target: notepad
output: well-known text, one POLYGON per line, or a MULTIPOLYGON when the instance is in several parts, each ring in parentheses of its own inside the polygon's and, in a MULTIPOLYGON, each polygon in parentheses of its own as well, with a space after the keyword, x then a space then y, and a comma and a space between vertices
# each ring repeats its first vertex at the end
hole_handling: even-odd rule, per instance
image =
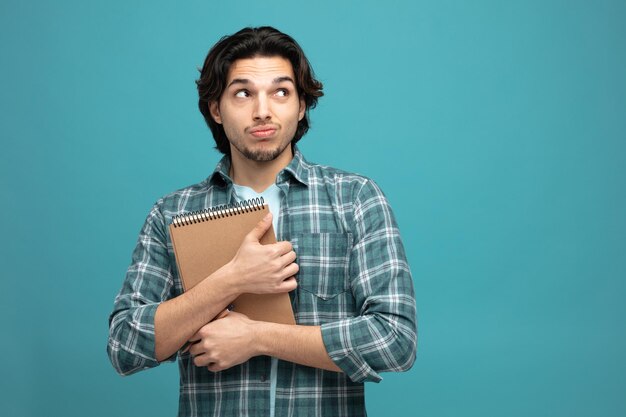
MULTIPOLYGON (((209 208, 194 212, 185 213, 174 217, 169 227, 179 273, 186 292, 231 260, 237 252, 244 238, 269 212, 268 205, 264 203, 262 197, 236 203, 209 208)), ((289 324, 296 324, 288 292, 277 294, 242 294, 232 302, 232 309, 245 315, 253 320, 289 324)), ((276 243, 276 239, 273 227, 270 228, 261 239, 259 243, 266 244, 276 243)))

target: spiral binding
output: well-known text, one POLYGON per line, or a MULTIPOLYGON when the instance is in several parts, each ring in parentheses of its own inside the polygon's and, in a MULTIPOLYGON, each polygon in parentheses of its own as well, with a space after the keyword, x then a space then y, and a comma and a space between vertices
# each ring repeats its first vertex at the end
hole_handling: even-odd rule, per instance
POLYGON ((237 202, 208 208, 201 210, 189 212, 177 215, 173 217, 172 222, 173 227, 180 227, 203 222, 237 215, 249 212, 261 210, 264 205, 264 201, 263 197, 259 197, 237 202))

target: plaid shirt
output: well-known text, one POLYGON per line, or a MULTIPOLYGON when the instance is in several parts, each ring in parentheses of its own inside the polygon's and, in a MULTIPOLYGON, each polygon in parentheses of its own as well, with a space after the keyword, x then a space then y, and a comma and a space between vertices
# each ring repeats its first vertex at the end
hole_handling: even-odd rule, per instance
MULTIPOLYGON (((416 310, 412 280, 397 226, 387 201, 378 186, 367 178, 307 162, 296 148, 293 160, 277 177, 276 183, 284 196, 278 222, 277 238, 293 244, 300 270, 297 276, 298 288, 290 294, 297 323, 301 325, 320 325, 323 341, 329 356, 345 373, 330 372, 285 361, 278 361, 275 416, 365 416, 364 381, 381 381, 380 372, 407 370, 413 365, 416 351, 416 310)), ((205 181, 173 193, 159 200, 151 210, 140 233, 122 289, 116 298, 110 321, 108 352, 112 364, 120 374, 127 375, 160 364, 155 358, 154 315, 160 302, 180 295, 183 291, 167 226, 175 215, 233 201, 232 181, 228 176, 230 161, 225 156, 205 181)), ((270 358, 265 356, 254 357, 240 365, 215 373, 194 365, 189 353, 179 353, 177 357, 181 376, 179 416, 269 416, 270 394, 270 358)))

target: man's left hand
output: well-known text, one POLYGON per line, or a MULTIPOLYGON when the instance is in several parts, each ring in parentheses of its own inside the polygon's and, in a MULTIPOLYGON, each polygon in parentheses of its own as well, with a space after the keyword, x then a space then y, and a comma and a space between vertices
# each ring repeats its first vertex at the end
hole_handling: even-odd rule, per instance
POLYGON ((212 321, 201 328, 190 340, 191 345, 189 351, 193 357, 195 366, 206 366, 211 372, 217 372, 226 369, 244 362, 258 354, 254 349, 253 336, 254 321, 240 313, 230 311, 222 318, 212 321))

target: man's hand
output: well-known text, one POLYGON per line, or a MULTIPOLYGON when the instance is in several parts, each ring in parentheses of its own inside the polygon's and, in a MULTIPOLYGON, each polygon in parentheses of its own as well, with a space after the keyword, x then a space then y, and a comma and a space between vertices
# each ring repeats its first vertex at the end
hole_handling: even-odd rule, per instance
POLYGON ((260 240, 272 224, 272 216, 269 212, 244 239, 236 255, 225 267, 230 269, 232 277, 232 282, 240 293, 253 293, 258 294, 288 292, 298 287, 294 277, 300 269, 295 262, 296 256, 291 244, 287 242, 263 245, 260 240))
POLYGON ((252 343, 254 332, 254 322, 242 314, 230 311, 224 314, 222 318, 216 320, 204 326, 191 338, 189 352, 193 357, 195 366, 206 366, 211 372, 217 372, 242 363, 259 354, 255 349, 255 343, 252 343))

